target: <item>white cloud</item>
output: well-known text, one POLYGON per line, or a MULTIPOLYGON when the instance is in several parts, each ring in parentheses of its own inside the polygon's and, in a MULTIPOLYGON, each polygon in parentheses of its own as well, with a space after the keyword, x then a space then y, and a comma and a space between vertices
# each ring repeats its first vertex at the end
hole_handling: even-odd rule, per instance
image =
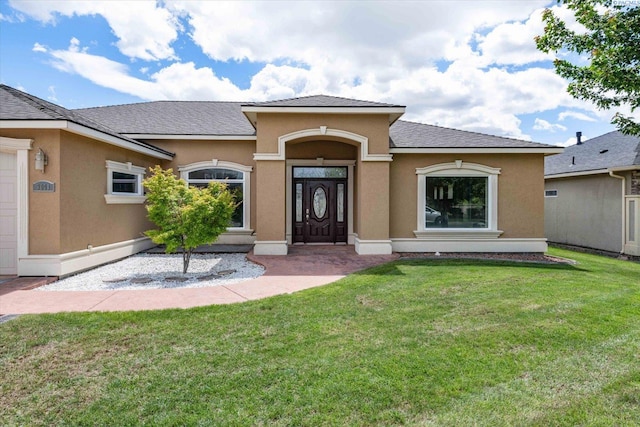
MULTIPOLYGON (((555 145, 561 147, 568 147, 576 144, 577 142, 577 137, 574 136, 567 139, 566 141, 562 142, 558 142, 552 145, 555 145)), ((588 140, 589 138, 582 136, 580 141, 584 142, 588 140)))
POLYGON ((594 122, 598 121, 597 120, 590 116, 586 114, 574 111, 564 111, 559 113, 558 118, 559 121, 563 121, 568 118, 571 118, 583 121, 594 122))
POLYGON ((536 9, 525 22, 510 22, 498 25, 484 37, 482 37, 478 47, 482 52, 482 59, 485 64, 512 64, 521 65, 531 63, 537 61, 543 61, 552 59, 553 55, 544 53, 537 50, 534 39, 538 35, 542 34, 544 30, 544 26, 542 20, 542 13, 543 9, 536 9))
POLYGON ((564 126, 559 124, 553 124, 543 119, 537 118, 536 118, 534 122, 533 130, 542 130, 547 131, 554 132, 558 130, 562 131, 566 131, 567 127, 564 126))
POLYGON ((75 15, 99 15, 105 18, 118 40, 116 45, 124 55, 145 60, 172 59, 176 56, 170 44, 178 38, 179 20, 169 10, 149 1, 29 1, 11 0, 10 5, 14 8, 37 20, 54 25, 58 15, 71 17, 75 15))
POLYGON ((48 95, 47 99, 53 102, 57 102, 58 101, 55 89, 55 86, 49 86, 48 89, 49 97, 48 95))
POLYGON ((37 42, 33 45, 32 51, 36 52, 40 52, 44 53, 48 51, 47 50, 46 47, 37 42))
MULTIPOLYGON (((520 115, 562 108, 593 111, 593 107, 574 99, 566 93, 566 82, 550 68, 523 66, 550 57, 535 50, 534 36, 542 31, 540 12, 547 0, 510 2, 406 2, 400 6, 395 2, 199 2, 183 1, 163 2, 11 2, 14 6, 35 19, 54 24, 58 16, 99 15, 105 17, 118 41, 120 51, 131 58, 157 60, 152 74, 146 65, 137 69, 145 78, 134 78, 126 64, 95 55, 76 40, 65 50, 36 43, 32 50, 50 55, 57 69, 79 75, 97 84, 145 99, 267 100, 320 93, 408 105, 406 119, 508 136, 530 139, 521 129, 520 115), (178 62, 172 46, 177 39, 184 46, 187 34, 204 55, 219 61, 248 61, 262 64, 246 88, 216 72, 214 63, 188 61, 178 62)), ((562 130, 563 126, 546 122, 551 130, 562 130)), ((560 120, 577 113, 568 110, 560 120)), ((558 13, 565 13, 565 9, 554 6, 558 13)))

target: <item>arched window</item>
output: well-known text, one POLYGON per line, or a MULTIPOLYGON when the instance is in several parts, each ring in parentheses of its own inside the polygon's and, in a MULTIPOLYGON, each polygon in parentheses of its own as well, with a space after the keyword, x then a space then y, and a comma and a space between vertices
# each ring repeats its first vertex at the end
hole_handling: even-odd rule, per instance
POLYGON ((238 204, 232 218, 229 228, 234 229, 248 229, 250 226, 249 214, 250 210, 250 174, 252 167, 229 162, 214 160, 212 161, 195 163, 184 167, 179 167, 180 175, 189 185, 200 187, 205 187, 212 181, 221 182, 227 184, 228 189, 234 193, 238 204))

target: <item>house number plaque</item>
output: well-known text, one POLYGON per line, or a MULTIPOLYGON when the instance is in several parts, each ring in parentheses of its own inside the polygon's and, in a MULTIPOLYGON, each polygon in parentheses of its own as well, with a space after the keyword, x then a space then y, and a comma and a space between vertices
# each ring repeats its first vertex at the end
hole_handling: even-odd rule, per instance
POLYGON ((38 181, 33 183, 33 192, 55 192, 55 183, 48 181, 38 181))

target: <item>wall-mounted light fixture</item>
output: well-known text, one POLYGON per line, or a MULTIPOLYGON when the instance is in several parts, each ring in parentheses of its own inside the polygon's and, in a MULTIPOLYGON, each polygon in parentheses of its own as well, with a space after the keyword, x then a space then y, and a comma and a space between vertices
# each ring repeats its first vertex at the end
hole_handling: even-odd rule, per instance
POLYGON ((35 155, 35 169, 40 171, 44 174, 45 167, 48 163, 48 158, 45 152, 40 148, 39 148, 35 155))

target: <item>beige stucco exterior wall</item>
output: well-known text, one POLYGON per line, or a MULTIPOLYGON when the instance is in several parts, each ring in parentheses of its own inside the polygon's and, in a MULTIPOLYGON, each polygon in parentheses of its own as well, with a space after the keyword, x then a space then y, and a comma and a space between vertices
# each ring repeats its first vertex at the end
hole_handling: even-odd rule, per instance
POLYGON ((268 114, 263 113, 258 114, 257 145, 257 152, 264 153, 273 153, 277 152, 279 137, 295 131, 310 129, 318 129, 321 125, 333 129, 337 129, 354 133, 368 137, 369 141, 369 153, 374 154, 387 154, 389 149, 389 120, 388 115, 341 114, 268 114))
POLYGON ((33 139, 32 149, 28 154, 29 192, 28 196, 29 202, 29 254, 56 254, 61 253, 60 236, 61 236, 60 219, 60 140, 61 130, 20 130, 2 129, 2 136, 13 138, 33 139), (55 183, 56 187, 55 192, 49 193, 33 193, 32 188, 33 182, 44 180, 55 183), (43 173, 34 169, 35 155, 39 147, 48 155, 48 164, 43 173))
POLYGON ((2 137, 33 139, 33 148, 29 153, 28 165, 29 171, 29 255, 61 254, 86 249, 88 244, 95 247, 143 237, 142 233, 153 226, 146 219, 146 211, 143 204, 131 205, 107 205, 104 196, 107 191, 107 172, 105 160, 129 163, 147 168, 160 162, 156 159, 61 130, 28 130, 2 130, 2 137), (41 147, 49 158, 44 174, 34 169, 35 152, 41 147), (55 192, 49 193, 32 192, 32 184, 40 180, 55 182, 55 192))
MULTIPOLYGON (((389 201, 388 197, 389 179, 389 162, 361 162, 361 148, 359 143, 351 140, 327 137, 318 142, 318 136, 287 142, 284 155, 288 159, 313 159, 319 157, 332 160, 357 160, 354 184, 354 231, 361 240, 385 240, 389 238, 389 201)), ((322 126, 332 129, 351 132, 368 138, 368 154, 389 154, 389 115, 338 114, 267 114, 259 113, 258 118, 256 153, 278 153, 278 138, 293 132, 311 129, 318 129, 322 126)), ((281 241, 285 239, 286 221, 286 202, 285 198, 286 172, 284 160, 257 161, 257 173, 260 177, 257 187, 257 239, 261 241, 281 241)))
POLYGON ((622 251, 622 181, 604 174, 587 176, 555 179, 546 179, 545 190, 558 190, 558 197, 545 197, 545 235, 550 242, 568 244, 616 252, 622 251))
POLYGON ((124 163, 128 162, 146 169, 158 164, 160 160, 74 134, 63 132, 60 155, 60 226, 61 253, 86 249, 89 244, 94 247, 143 237, 143 232, 154 227, 146 218, 146 210, 144 204, 107 204, 104 197, 107 192, 107 170, 105 164, 106 160, 124 163))
POLYGON ((358 146, 336 141, 310 141, 301 143, 292 142, 287 144, 286 159, 315 159, 319 157, 324 159, 335 160, 355 160, 358 155, 358 146))
POLYGON ((256 162, 253 159, 256 144, 255 141, 235 141, 213 140, 145 140, 149 143, 159 148, 175 153, 175 157, 170 161, 163 161, 162 168, 172 168, 177 176, 179 176, 178 168, 181 166, 186 166, 193 163, 215 160, 231 162, 253 167, 250 182, 250 228, 256 229, 256 203, 257 189, 256 185, 259 180, 259 174, 255 166, 256 162))
POLYGON ((258 173, 256 192, 257 217, 255 230, 259 240, 264 241, 281 241, 285 240, 286 226, 285 220, 286 208, 286 197, 285 190, 286 178, 285 161, 258 161, 256 169, 258 173))
POLYGON ((475 163, 502 169, 498 179, 498 228, 503 231, 502 238, 544 238, 544 167, 543 154, 394 154, 394 159, 390 166, 390 238, 413 238, 417 225, 417 183, 416 168, 461 160, 465 162, 475 163))
POLYGON ((362 240, 386 240, 390 238, 390 185, 389 162, 360 162, 357 168, 356 173, 359 184, 356 191, 357 221, 357 227, 354 227, 354 231, 358 234, 358 238, 362 240))

